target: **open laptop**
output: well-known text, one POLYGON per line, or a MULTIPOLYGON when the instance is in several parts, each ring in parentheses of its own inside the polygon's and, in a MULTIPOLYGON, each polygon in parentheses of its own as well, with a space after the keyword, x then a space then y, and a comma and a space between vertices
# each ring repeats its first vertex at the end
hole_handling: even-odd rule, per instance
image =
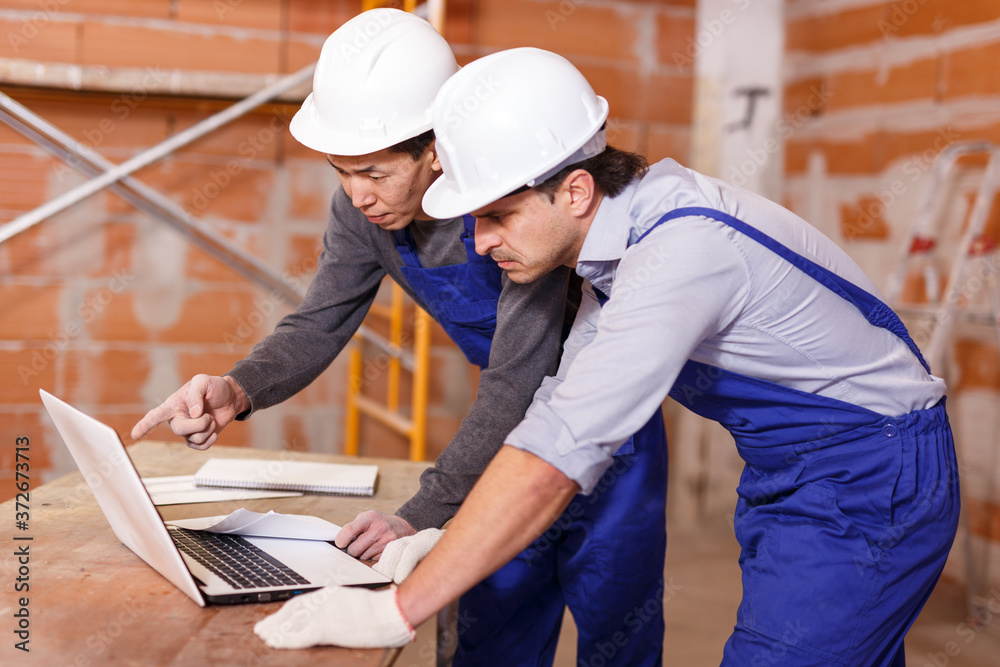
POLYGON ((164 524, 122 443, 113 429, 41 389, 41 399, 115 534, 125 545, 199 605, 262 602, 286 599, 296 594, 330 585, 380 586, 392 582, 387 578, 327 542, 265 537, 244 537, 187 530, 164 524), (213 552, 223 550, 221 565, 213 552))

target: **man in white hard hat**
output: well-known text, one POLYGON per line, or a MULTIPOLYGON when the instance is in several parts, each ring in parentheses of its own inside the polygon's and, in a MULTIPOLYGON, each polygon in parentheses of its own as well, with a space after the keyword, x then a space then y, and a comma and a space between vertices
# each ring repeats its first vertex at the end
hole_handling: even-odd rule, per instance
MULTIPOLYGON (((243 419, 300 391, 326 368, 358 329, 386 273, 435 318, 471 361, 483 368, 476 403, 445 451, 421 479, 421 490, 392 516, 367 511, 343 528, 336 542, 355 557, 382 557, 376 568, 400 581, 433 542, 513 427, 519 422, 544 376, 557 370, 569 271, 555 271, 532 286, 508 281, 494 260, 475 253, 472 216, 430 217, 421 208, 421 197, 440 174, 431 128, 431 107, 436 91, 458 68, 449 46, 425 21, 394 9, 368 11, 345 24, 326 41, 316 71, 313 91, 291 123, 291 134, 303 144, 326 155, 343 186, 334 196, 318 272, 302 305, 224 377, 197 376, 135 426, 134 439, 164 420, 193 447, 207 449, 232 419, 243 419)), ((598 493, 579 499, 560 516, 552 515, 546 536, 461 599, 456 665, 551 664, 565 606, 569 605, 577 620, 580 657, 597 655, 621 633, 630 632, 630 642, 602 664, 658 665, 662 652, 662 610, 644 611, 638 633, 633 609, 661 596, 665 535, 661 519, 665 506, 665 434, 658 413, 619 449, 598 493), (648 513, 648 521, 620 525, 639 508, 648 513), (593 571, 595 556, 607 561, 607 567, 593 571), (642 555, 629 553, 640 544, 642 555)), ((354 637, 363 637, 372 630, 362 627, 354 637)))
MULTIPOLYGON (((742 549, 743 593, 736 626, 723 651, 723 665, 904 665, 903 639, 938 579, 956 532, 959 508, 957 465, 941 379, 932 375, 903 325, 859 267, 835 244, 791 212, 754 194, 664 160, 620 185, 623 157, 611 149, 574 161, 576 147, 604 139, 588 132, 608 111, 581 74, 560 56, 535 49, 515 49, 476 60, 447 82, 435 101, 435 131, 444 174, 426 193, 423 207, 434 216, 473 211, 478 252, 492 255, 516 282, 536 281, 561 266, 570 266, 591 285, 576 322, 598 313, 596 329, 574 326, 556 388, 540 394, 481 478, 439 543, 395 593, 325 590, 326 599, 379 613, 383 643, 399 639, 399 628, 421 621, 518 552, 579 491, 592 490, 620 440, 657 409, 666 396, 728 428, 746 465, 738 490, 735 531, 742 549), (465 115, 456 112, 484 77, 496 90, 465 115)), ((351 637, 331 625, 309 627, 309 641, 351 645, 351 637)), ((255 628, 265 638, 298 608, 294 601, 255 628)))

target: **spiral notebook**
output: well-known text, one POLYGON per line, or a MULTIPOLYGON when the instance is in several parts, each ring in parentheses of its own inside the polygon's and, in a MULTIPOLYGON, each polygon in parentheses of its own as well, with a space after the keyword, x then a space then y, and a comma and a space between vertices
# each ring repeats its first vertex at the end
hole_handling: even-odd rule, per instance
POLYGON ((373 495, 378 469, 377 465, 328 463, 307 461, 248 459, 210 458, 194 475, 195 484, 199 486, 253 489, 265 489, 314 493, 368 496, 373 495))

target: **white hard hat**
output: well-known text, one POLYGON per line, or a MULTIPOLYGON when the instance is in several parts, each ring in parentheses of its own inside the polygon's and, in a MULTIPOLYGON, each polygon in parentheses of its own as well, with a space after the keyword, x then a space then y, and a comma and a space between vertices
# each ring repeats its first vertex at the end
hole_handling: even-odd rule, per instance
POLYGON ((423 199, 424 211, 435 218, 444 219, 474 211, 524 186, 537 185, 563 168, 602 152, 606 145, 606 132, 602 129, 609 112, 607 100, 597 95, 584 77, 568 60, 554 53, 534 48, 518 48, 490 54, 467 65, 442 87, 434 103, 434 124, 437 152, 444 174, 430 186, 423 199))
POLYGON ((443 83, 459 69, 449 44, 428 22, 412 14, 394 9, 380 8, 364 12, 342 25, 324 43, 313 78, 313 90, 290 122, 290 132, 299 142, 316 151, 338 155, 361 155, 381 150, 418 135, 432 128, 431 109, 434 97, 443 83))

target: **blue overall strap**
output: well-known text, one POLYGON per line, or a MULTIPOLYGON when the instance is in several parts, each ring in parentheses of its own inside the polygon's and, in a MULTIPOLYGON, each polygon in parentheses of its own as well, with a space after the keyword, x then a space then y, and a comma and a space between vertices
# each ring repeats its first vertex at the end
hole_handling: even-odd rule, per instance
POLYGON ((902 322, 891 308, 874 296, 840 276, 808 259, 790 251, 785 246, 763 232, 724 212, 704 207, 686 207, 673 210, 663 216, 639 237, 636 244, 662 223, 681 217, 698 216, 714 219, 726 224, 768 248, 817 281, 855 306, 873 326, 887 329, 904 341, 929 374, 930 369, 902 322))
MULTIPOLYGON (((422 268, 417 254, 415 242, 408 226, 402 229, 393 231, 394 244, 403 261, 404 266, 415 268, 422 268)), ((463 230, 461 238, 466 251, 467 258, 471 260, 478 257, 475 248, 475 217, 466 214, 463 218, 463 230)))
POLYGON ((493 337, 495 333, 498 302, 502 287, 502 272, 491 257, 478 255, 475 251, 474 232, 476 219, 465 215, 460 237, 466 256, 466 262, 438 267, 424 268, 421 264, 410 226, 393 232, 394 243, 402 262, 400 270, 406 283, 430 314, 463 352, 469 361, 483 368, 487 367, 493 337))
POLYGON ((415 268, 422 268, 416 250, 416 246, 408 225, 408 226, 402 229, 393 231, 393 237, 396 248, 402 259, 404 266, 415 268))

